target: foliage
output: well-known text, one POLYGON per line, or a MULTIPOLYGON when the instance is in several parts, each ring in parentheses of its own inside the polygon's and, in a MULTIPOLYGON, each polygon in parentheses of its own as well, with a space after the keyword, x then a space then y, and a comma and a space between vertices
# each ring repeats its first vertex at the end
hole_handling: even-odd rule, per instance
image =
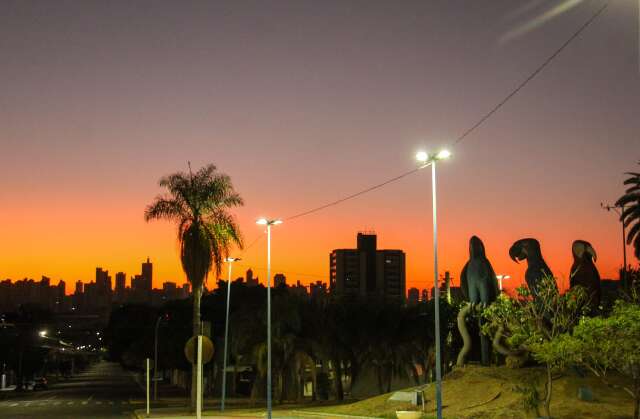
POLYGON ((607 373, 614 370, 632 379, 633 386, 622 386, 623 390, 629 394, 635 401, 635 409, 634 418, 640 418, 640 306, 619 300, 609 317, 583 318, 572 334, 564 334, 555 347, 549 349, 549 353, 555 351, 554 356, 564 358, 570 362, 586 367, 607 383, 607 373))
POLYGON ((563 334, 568 333, 588 311, 588 295, 582 287, 576 287, 562 295, 558 290, 554 277, 544 276, 537 285, 537 292, 535 298, 527 287, 518 288, 518 295, 516 299, 511 299, 503 295, 493 304, 484 311, 483 316, 487 319, 487 323, 483 327, 483 333, 493 336, 497 331, 503 331, 508 345, 516 351, 528 353, 538 362, 545 364, 547 371, 546 389, 544 403, 546 416, 550 416, 550 406, 552 391, 552 373, 566 366, 569 348, 564 343, 563 334))
POLYGON ((539 409, 541 399, 538 387, 540 379, 536 374, 526 374, 521 385, 519 384, 514 386, 513 390, 518 393, 522 394, 522 403, 523 409, 527 412, 535 412, 536 417, 540 416, 539 409))
POLYGON ((229 176, 216 172, 216 167, 209 163, 194 174, 179 172, 161 178, 159 185, 167 189, 169 193, 157 196, 154 201, 145 209, 145 220, 164 219, 176 222, 178 226, 178 241, 180 245, 182 267, 194 289, 199 288, 203 283, 209 271, 213 268, 216 275, 220 274, 224 260, 228 254, 232 244, 242 246, 242 237, 235 219, 227 212, 230 208, 243 205, 243 200, 234 189, 229 176))
POLYGON ((628 172, 629 177, 623 183, 628 186, 624 195, 617 200, 616 205, 624 208, 621 217, 625 227, 631 226, 627 233, 627 244, 633 244, 636 258, 640 259, 640 173, 634 172, 628 172))
MULTIPOLYGON (((157 196, 152 204, 148 205, 145 211, 145 220, 163 219, 176 222, 178 226, 178 238, 182 268, 192 286, 194 301, 192 323, 194 336, 200 333, 200 301, 203 285, 210 270, 213 269, 216 275, 220 274, 224 260, 228 255, 232 244, 242 247, 242 238, 239 227, 228 209, 243 205, 243 200, 234 189, 229 176, 216 172, 216 167, 210 163, 194 173, 177 172, 161 178, 159 185, 167 189, 169 194, 157 196)), ((195 407, 196 365, 192 364, 192 408, 195 407)))
MULTIPOLYGON (((381 393, 388 391, 393 378, 412 378, 417 386, 430 378, 425 372, 433 368, 434 322, 432 301, 409 307, 395 301, 324 298, 311 298, 299 295, 290 288, 272 289, 272 350, 274 401, 300 400, 303 393, 301 382, 312 379, 313 385, 313 397, 342 399, 358 384, 363 370, 373 371, 377 377, 381 393)), ((169 320, 161 322, 159 330, 159 356, 160 368, 188 368, 182 349, 189 335, 186 325, 193 303, 189 300, 169 302, 160 309, 125 306, 114 311, 107 331, 108 343, 113 359, 121 362, 144 358, 152 352, 155 320, 157 316, 166 314, 169 320)), ((266 288, 261 285, 252 287, 235 281, 232 285, 229 352, 230 366, 252 366, 258 373, 251 392, 254 397, 264 397, 264 375, 266 371, 266 288)), ((216 289, 202 298, 202 318, 212 322, 212 336, 217 348, 222 348, 227 285, 221 280, 216 289)), ((441 299, 441 334, 443 341, 443 360, 454 359, 460 342, 445 340, 448 335, 455 335, 457 307, 441 299)), ((233 384, 227 394, 234 395, 233 384)))

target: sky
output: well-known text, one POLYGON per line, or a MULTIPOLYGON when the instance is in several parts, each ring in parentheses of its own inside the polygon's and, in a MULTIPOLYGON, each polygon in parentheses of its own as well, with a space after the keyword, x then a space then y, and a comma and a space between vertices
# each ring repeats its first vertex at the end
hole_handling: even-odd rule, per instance
MULTIPOLYGON (((94 280, 96 266, 134 276, 148 256, 154 264, 154 287, 165 281, 185 282, 178 256, 175 226, 167 222, 144 222, 144 208, 162 191, 157 182, 163 175, 210 163, 229 175, 246 204, 234 211, 248 245, 265 233, 254 221, 260 216, 287 217, 340 198, 414 168, 417 149, 436 150, 451 143, 507 95, 578 29, 604 3, 590 0, 565 2, 573 6, 541 23, 537 19, 559 4, 546 0, 474 2, 452 1, 301 1, 131 2, 6 0, 0 4, 0 279, 48 276, 54 281, 94 280)), ((616 277, 622 262, 621 226, 616 216, 601 209, 600 202, 614 202, 623 192, 624 171, 637 170, 640 157, 640 62, 638 56, 638 2, 615 1, 543 71, 487 121, 452 149, 453 158, 438 165, 439 272, 451 271, 455 284, 468 255, 469 236, 478 234, 497 273, 512 275, 508 288, 521 283, 526 266, 509 260, 508 249, 517 238, 537 237, 544 256, 561 284, 568 283, 573 239, 590 240, 598 254, 597 265, 603 277, 616 277)), ((272 236, 272 271, 286 273, 288 282, 328 280, 330 250, 355 246, 357 231, 375 230, 380 247, 406 251, 407 287, 429 288, 433 282, 433 256, 430 170, 425 170, 341 205, 275 227, 272 236)), ((266 240, 260 239, 242 254, 233 277, 250 267, 264 280, 266 263, 266 240)))

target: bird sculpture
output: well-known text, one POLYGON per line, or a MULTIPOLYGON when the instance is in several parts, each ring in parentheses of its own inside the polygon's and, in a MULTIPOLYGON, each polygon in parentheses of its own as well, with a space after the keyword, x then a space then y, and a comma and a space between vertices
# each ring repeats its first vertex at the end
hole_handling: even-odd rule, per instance
MULTIPOLYGON (((466 315, 475 309, 480 308, 485 308, 496 300, 499 293, 496 275, 489 260, 487 259, 483 242, 476 236, 472 236, 469 241, 469 259, 464 266, 460 276, 461 280, 461 289, 464 297, 471 303, 460 310, 458 318, 458 327, 464 342, 463 347, 458 356, 457 364, 460 366, 464 365, 466 357, 471 348, 471 338, 466 326, 466 315)), ((483 365, 489 365, 489 340, 486 336, 481 334, 480 338, 481 342, 481 361, 483 365)))
POLYGON ((583 286, 590 297, 589 304, 593 309, 599 306, 601 298, 601 289, 600 276, 597 268, 594 263, 597 259, 596 251, 589 242, 582 240, 575 240, 572 245, 573 263, 570 272, 570 288, 577 286, 583 286))
POLYGON ((523 260, 527 260, 528 267, 525 273, 525 280, 529 289, 535 298, 538 294, 538 285, 544 277, 553 277, 551 270, 543 259, 539 242, 533 238, 525 238, 519 240, 514 243, 509 250, 509 254, 512 260, 518 263, 523 260))

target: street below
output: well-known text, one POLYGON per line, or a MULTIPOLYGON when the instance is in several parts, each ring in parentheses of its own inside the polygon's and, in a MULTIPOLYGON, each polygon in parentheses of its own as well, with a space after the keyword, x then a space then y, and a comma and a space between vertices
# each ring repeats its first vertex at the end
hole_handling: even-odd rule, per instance
POLYGON ((47 390, 25 392, 19 395, 12 395, 8 398, 0 401, 0 418, 113 418, 132 417, 133 410, 143 406, 144 392, 137 383, 133 374, 123 369, 119 364, 102 361, 93 365, 83 372, 71 378, 50 385, 47 390))

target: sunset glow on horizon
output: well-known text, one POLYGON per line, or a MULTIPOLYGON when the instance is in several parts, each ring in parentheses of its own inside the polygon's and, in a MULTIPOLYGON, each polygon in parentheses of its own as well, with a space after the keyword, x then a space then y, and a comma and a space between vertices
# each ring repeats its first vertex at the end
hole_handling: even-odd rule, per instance
MULTIPOLYGON (((164 281, 185 282, 179 259, 176 226, 166 221, 144 222, 144 208, 162 191, 157 182, 162 176, 212 163, 229 176, 246 204, 235 212, 248 246, 265 231, 254 222, 260 216, 280 217, 286 221, 272 231, 272 273, 285 273, 288 284, 329 281, 329 254, 335 248, 355 248, 357 231, 376 231, 379 248, 405 251, 407 287, 432 288, 431 170, 423 170, 352 200, 288 222, 288 217, 344 197, 418 167, 414 157, 419 149, 434 152, 450 145, 503 98, 593 13, 593 5, 586 1, 507 43, 499 41, 514 25, 506 16, 523 5, 499 2, 481 8, 449 3, 408 2, 402 6, 372 2, 360 7, 338 2, 239 5, 234 2, 206 3, 187 9, 171 3, 150 7, 122 3, 117 10, 106 3, 76 4, 73 11, 45 4, 34 8, 17 1, 0 13, 0 39, 12 47, 0 69, 6 88, 0 98, 3 120, 0 126, 0 280, 50 277, 53 285, 63 278, 70 294, 76 281, 94 281, 96 267, 127 274, 127 286, 148 256, 153 264, 153 286, 160 289, 164 281)), ((627 3, 612 3, 600 19, 533 81, 468 138, 451 148, 451 159, 438 164, 439 272, 451 271, 454 286, 468 257, 468 240, 474 234, 483 240, 496 273, 512 276, 503 284, 506 290, 522 284, 527 262, 516 264, 508 257, 509 246, 522 237, 538 238, 544 257, 563 288, 568 285, 572 242, 578 238, 594 244, 601 278, 617 279, 622 263, 621 226, 616 213, 603 211, 599 203, 613 203, 623 192, 624 171, 636 171, 640 152, 640 86, 637 68, 637 12, 627 3)), ((243 259, 234 266, 234 279, 251 268, 264 284, 266 272, 266 240, 259 240, 250 249, 231 253, 243 259)), ((629 247, 628 263, 638 265, 629 247)), ((226 265, 218 277, 226 279, 226 265)), ((207 286, 215 284, 213 272, 207 286)))

